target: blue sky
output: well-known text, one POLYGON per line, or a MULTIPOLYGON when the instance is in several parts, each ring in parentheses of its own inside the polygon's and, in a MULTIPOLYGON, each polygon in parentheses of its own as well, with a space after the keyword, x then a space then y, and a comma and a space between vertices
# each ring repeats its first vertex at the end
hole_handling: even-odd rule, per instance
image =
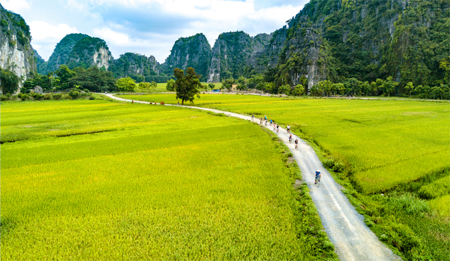
POLYGON ((161 64, 165 61, 174 43, 178 38, 191 36, 200 33, 205 34, 212 47, 220 33, 241 30, 253 36, 260 33, 270 33, 284 26, 286 21, 298 13, 309 0, 162 0, 16 0, 1 0, 1 4, 7 9, 22 15, 30 26, 32 37, 32 45, 44 59, 48 59, 57 43, 68 33, 82 33, 105 39, 115 59, 125 52, 133 52, 148 55, 154 55, 161 64))

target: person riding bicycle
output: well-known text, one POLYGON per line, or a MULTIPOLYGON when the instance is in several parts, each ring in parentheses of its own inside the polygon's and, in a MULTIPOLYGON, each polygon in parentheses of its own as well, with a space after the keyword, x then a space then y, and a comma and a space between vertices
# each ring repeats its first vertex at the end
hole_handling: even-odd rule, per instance
POLYGON ((320 182, 321 173, 320 170, 316 170, 315 175, 315 184, 317 184, 317 182, 320 182))

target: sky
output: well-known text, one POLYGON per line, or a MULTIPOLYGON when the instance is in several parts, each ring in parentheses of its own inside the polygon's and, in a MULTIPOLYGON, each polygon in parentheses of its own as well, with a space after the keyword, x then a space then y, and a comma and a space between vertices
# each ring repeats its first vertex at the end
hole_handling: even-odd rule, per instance
POLYGON ((166 60, 175 41, 181 37, 188 37, 201 32, 205 35, 212 47, 220 34, 224 32, 243 31, 252 36, 262 33, 270 33, 286 25, 286 21, 290 19, 298 13, 309 0, 0 0, 4 8, 21 15, 30 27, 32 38, 32 47, 47 61, 59 41, 66 35, 72 33, 81 33, 100 38, 105 40, 114 58, 118 59, 122 53, 133 52, 148 56, 153 55, 161 64, 166 60))

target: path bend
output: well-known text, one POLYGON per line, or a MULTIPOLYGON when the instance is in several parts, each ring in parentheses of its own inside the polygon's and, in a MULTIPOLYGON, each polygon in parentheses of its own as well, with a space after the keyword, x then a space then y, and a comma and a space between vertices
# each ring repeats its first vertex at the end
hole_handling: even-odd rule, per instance
MULTIPOLYGON (((316 206, 324 228, 329 238, 334 245, 337 253, 340 260, 366 260, 370 261, 389 260, 402 260, 396 255, 385 245, 381 242, 372 231, 368 228, 364 222, 364 217, 358 213, 341 190, 341 186, 335 182, 329 172, 325 169, 312 147, 300 138, 293 134, 293 139, 299 139, 299 146, 297 150, 294 148, 294 144, 289 144, 289 135, 285 129, 280 128, 279 137, 291 151, 302 172, 303 181, 308 185, 312 199, 316 206), (318 169, 322 172, 321 183, 319 188, 314 185, 314 172, 318 169)), ((188 108, 214 112, 215 113, 224 113, 225 115, 251 121, 251 117, 235 113, 200 107, 175 105, 165 104, 169 106, 188 108)), ((114 94, 107 94, 107 96, 113 99, 127 102, 131 102, 131 100, 115 97, 114 94)), ((149 102, 137 101, 133 101, 136 103, 149 104, 149 102)), ((271 126, 266 126, 269 130, 273 131, 271 126)))

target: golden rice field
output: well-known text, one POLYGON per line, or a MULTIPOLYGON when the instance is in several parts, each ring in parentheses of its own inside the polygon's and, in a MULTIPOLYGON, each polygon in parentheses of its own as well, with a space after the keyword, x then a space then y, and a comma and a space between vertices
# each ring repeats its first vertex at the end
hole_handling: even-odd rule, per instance
MULTIPOLYGON (((418 179, 430 173, 450 167, 450 104, 433 102, 381 100, 304 99, 265 97, 245 95, 211 94, 206 94, 195 100, 195 105, 259 116, 266 116, 284 126, 290 124, 295 132, 305 134, 309 139, 313 140, 326 151, 330 151, 335 157, 351 166, 354 172, 354 180, 365 193, 374 193, 391 189, 401 184, 418 179)), ((176 103, 175 95, 169 94, 141 96, 125 95, 121 97, 132 99, 171 103, 176 103)))
POLYGON ((159 106, 114 103, 98 101, 85 101, 6 102, 2 104, 1 131, 1 260, 101 260, 170 259, 297 260, 332 259, 336 257, 322 228, 319 218, 304 185, 301 198, 292 186, 294 176, 300 173, 288 168, 277 144, 258 126, 240 120, 184 109, 159 106))

